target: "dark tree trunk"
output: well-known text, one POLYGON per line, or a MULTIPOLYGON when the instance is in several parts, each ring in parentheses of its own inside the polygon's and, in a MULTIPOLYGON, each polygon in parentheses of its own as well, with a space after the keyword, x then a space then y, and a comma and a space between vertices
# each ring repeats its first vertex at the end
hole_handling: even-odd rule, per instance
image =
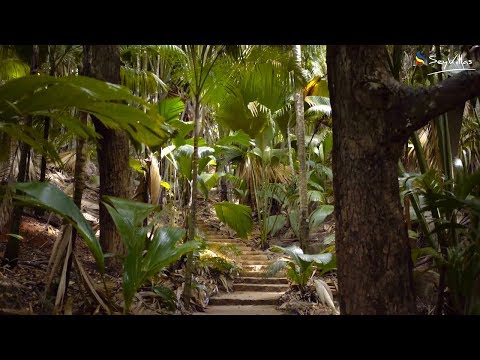
POLYGON ((404 144, 413 131, 422 127, 432 118, 452 109, 480 92, 480 72, 464 72, 429 88, 404 86, 393 79, 384 61, 386 53, 383 46, 327 46, 328 82, 332 106, 333 126, 333 163, 336 228, 336 243, 339 289, 341 295, 340 306, 342 314, 411 314, 415 312, 411 255, 406 226, 403 219, 399 193, 397 165, 404 144))
MULTIPOLYGON (((388 144, 388 110, 380 104, 374 108, 364 101, 358 99, 356 92, 360 83, 375 70, 374 64, 379 61, 377 49, 366 47, 329 47, 327 63, 328 64, 329 84, 333 115, 333 163, 336 227, 336 244, 339 288, 341 292, 340 311, 346 314, 407 314, 415 312, 410 248, 399 195, 397 164, 402 149, 403 141, 388 144)), ((370 100, 381 102, 381 98, 370 100)))
MULTIPOLYGON (((27 179, 29 171, 30 155, 31 146, 22 142, 20 145, 20 158, 18 168, 17 182, 25 182, 27 179)), ((17 265, 19 253, 19 239, 12 237, 10 237, 7 243, 4 255, 4 263, 9 264, 12 268, 17 265)), ((23 206, 15 206, 13 212, 10 230, 10 233, 15 234, 19 234, 23 211, 23 206)), ((30 74, 33 75, 37 74, 39 65, 39 45, 33 45, 32 57, 30 70, 30 74)), ((29 128, 32 124, 32 118, 30 115, 26 117, 25 123, 29 128)))
MULTIPOLYGON (((126 133, 121 130, 113 130, 104 126, 96 117, 92 116, 95 129, 101 136, 97 148, 97 153, 100 177, 100 241, 103 251, 121 255, 125 255, 125 248, 116 229, 115 225, 106 209, 101 202, 104 195, 128 198, 129 194, 129 141, 126 133)), ((116 84, 120 84, 120 57, 118 45, 88 45, 83 48, 87 54, 89 61, 86 71, 86 75, 105 81, 116 84)))
MULTIPOLYGON (((51 76, 55 76, 56 69, 55 62, 55 51, 56 45, 51 45, 53 46, 48 46, 49 50, 49 61, 50 65, 49 74, 51 76)), ((44 183, 46 179, 46 174, 47 160, 44 154, 41 158, 40 172, 40 176, 39 181, 44 183)), ((43 138, 46 143, 49 139, 50 125, 50 118, 45 116, 44 121, 44 129, 43 138)), ((37 215, 41 216, 44 214, 45 210, 39 207, 36 211, 37 215)))
MULTIPOLYGON (((53 46, 49 46, 49 48, 51 52, 49 55, 50 64, 49 75, 51 76, 55 76, 56 71, 55 60, 55 51, 56 45, 51 45, 53 46)), ((46 167, 47 163, 46 159, 44 155, 43 154, 41 159, 40 178, 40 182, 44 182, 46 178, 46 167)), ((50 119, 49 117, 45 117, 44 122, 44 140, 48 142, 50 127, 50 119)))

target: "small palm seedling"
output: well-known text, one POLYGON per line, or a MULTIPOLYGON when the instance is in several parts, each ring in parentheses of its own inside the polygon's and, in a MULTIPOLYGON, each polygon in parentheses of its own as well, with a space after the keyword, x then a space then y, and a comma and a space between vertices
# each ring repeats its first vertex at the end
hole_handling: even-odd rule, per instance
POLYGON ((301 292, 304 293, 308 282, 313 274, 315 269, 320 270, 321 274, 334 269, 336 266, 336 262, 333 254, 329 252, 316 254, 304 254, 301 248, 294 246, 286 247, 274 246, 269 249, 275 252, 280 252, 286 255, 273 263, 267 268, 266 272, 268 276, 272 276, 286 268, 288 268, 286 274, 292 283, 299 286, 301 292))

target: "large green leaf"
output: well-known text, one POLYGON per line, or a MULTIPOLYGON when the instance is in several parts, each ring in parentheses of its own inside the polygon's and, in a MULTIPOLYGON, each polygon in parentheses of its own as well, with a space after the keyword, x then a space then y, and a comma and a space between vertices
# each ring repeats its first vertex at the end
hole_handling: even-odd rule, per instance
POLYGON ((319 207, 310 215, 309 225, 310 223, 310 229, 312 230, 316 228, 321 224, 322 224, 327 216, 331 214, 334 210, 334 206, 332 205, 323 205, 319 207))
POLYGON ((179 97, 171 98, 164 99, 159 101, 158 106, 158 110, 160 115, 164 118, 167 123, 173 120, 178 120, 181 114, 185 110, 185 105, 179 97))
MULTIPOLYGON (((69 76, 60 78, 42 75, 38 76, 28 76, 10 81, 0 87, 0 111, 4 122, 17 123, 19 116, 32 115, 43 115, 57 111, 62 112, 73 107, 92 114, 101 120, 107 127, 125 129, 135 141, 152 146, 160 144, 168 138, 169 127, 163 124, 164 120, 153 107, 142 99, 131 94, 127 88, 91 78, 79 76, 69 76), (135 106, 131 106, 117 101, 143 105, 148 109, 146 113, 135 106)), ((85 130, 82 126, 72 122, 71 118, 54 116, 55 120, 59 121, 73 131, 81 136, 85 136, 85 130)))
POLYGON ((104 196, 103 199, 106 203, 113 206, 124 219, 130 223, 135 227, 141 226, 143 222, 154 210, 159 209, 159 205, 155 205, 126 199, 117 197, 109 196, 104 196))
MULTIPOLYGON (((186 144, 176 148, 175 152, 179 167, 179 172, 185 177, 189 180, 191 180, 193 152, 194 149, 192 145, 186 144)), ((201 172, 205 167, 210 160, 211 160, 210 155, 214 153, 215 150, 213 148, 206 146, 199 146, 198 151, 198 171, 201 172)))
POLYGON ((17 183, 15 187, 29 196, 14 196, 18 199, 29 204, 39 206, 54 212, 62 216, 66 219, 74 226, 84 239, 86 243, 93 255, 102 273, 104 270, 104 258, 102 250, 98 240, 95 236, 93 230, 84 217, 78 208, 68 196, 55 186, 51 184, 40 182, 31 182, 29 183, 17 183))
POLYGON ((142 267, 146 272, 146 279, 156 274, 163 268, 172 263, 188 252, 198 249, 201 244, 197 241, 188 241, 179 246, 175 247, 176 243, 180 241, 185 235, 185 230, 181 228, 165 227, 166 228, 161 228, 156 231, 151 243, 149 244, 147 253, 143 260, 142 267))
POLYGON ((214 205, 215 210, 218 217, 220 221, 224 223, 237 232, 238 236, 246 239, 251 231, 252 231, 253 223, 251 212, 251 208, 245 205, 237 204, 226 202, 221 202, 214 205))
POLYGON ((198 177, 198 187, 205 197, 206 198, 208 198, 208 193, 212 188, 216 186, 220 177, 219 173, 210 173, 202 172, 198 177))
MULTIPOLYGON (((332 264, 333 254, 328 252, 326 253, 315 254, 311 255, 303 253, 302 249, 295 245, 287 247, 276 246, 270 247, 270 251, 283 253, 288 256, 287 262, 290 268, 287 272, 287 276, 294 282, 301 286, 305 286, 313 273, 313 264, 316 263, 318 268, 324 273, 333 269, 336 267, 336 262, 332 264)), ((276 270, 276 267, 272 265, 272 270, 276 270)))
POLYGON ((268 217, 267 220, 267 233, 268 233, 273 236, 281 229, 283 228, 286 223, 286 216, 282 214, 278 215, 273 215, 268 217))
POLYGON ((325 264, 329 263, 332 259, 332 257, 333 257, 331 253, 323 253, 319 254, 298 254, 299 258, 307 262, 314 262, 320 264, 325 264))
POLYGON ((292 230, 297 238, 299 238, 299 219, 298 210, 292 210, 288 213, 290 225, 292 230))
POLYGON ((243 131, 241 130, 240 130, 235 132, 231 135, 224 137, 221 140, 220 138, 216 144, 216 145, 225 146, 234 144, 238 144, 246 147, 250 146, 250 136, 243 131))
POLYGON ((147 236, 152 229, 152 225, 142 226, 143 220, 155 210, 158 206, 112 197, 104 197, 104 203, 116 225, 121 237, 128 249, 127 255, 124 260, 123 290, 125 302, 125 309, 128 311, 136 291, 149 279, 157 274, 164 268, 178 259, 183 255, 198 248, 201 244, 196 241, 189 241, 179 246, 175 245, 185 236, 185 229, 169 227, 156 229, 150 241, 147 236))

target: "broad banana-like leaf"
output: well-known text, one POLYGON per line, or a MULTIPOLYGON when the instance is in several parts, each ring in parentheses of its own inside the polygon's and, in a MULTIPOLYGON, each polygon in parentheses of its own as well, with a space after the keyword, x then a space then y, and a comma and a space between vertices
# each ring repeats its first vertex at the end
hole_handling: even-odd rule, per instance
MULTIPOLYGON (((189 180, 191 180, 193 150, 194 150, 193 146, 189 144, 186 144, 181 146, 176 149, 176 157, 178 162, 179 168, 179 172, 189 180)), ((199 146, 198 151, 198 159, 199 157, 198 166, 198 171, 201 172, 205 167, 210 160, 212 159, 208 157, 216 151, 212 148, 207 146, 199 146)))
POLYGON ((147 237, 152 226, 142 226, 143 220, 155 210, 156 206, 113 197, 104 197, 104 204, 112 217, 122 238, 128 249, 128 253, 124 260, 123 290, 125 302, 125 311, 129 309, 136 291, 150 278, 157 274, 165 267, 177 260, 183 255, 198 248, 201 244, 197 241, 189 241, 179 246, 175 246, 185 235, 185 229, 169 227, 157 229, 150 242, 147 237))
POLYGON ((324 192, 317 190, 308 190, 307 194, 308 198, 309 201, 320 202, 321 202, 325 200, 324 192))
POLYGON ((325 264, 329 263, 332 259, 332 253, 324 253, 309 255, 311 254, 304 254, 302 249, 299 247, 294 245, 286 248, 278 246, 274 246, 269 250, 276 252, 282 252, 290 257, 291 260, 296 263, 296 265, 305 270, 309 265, 310 266, 312 262, 319 264, 325 264))
POLYGON ((199 175, 198 180, 198 189, 201 191, 205 198, 208 198, 208 192, 214 187, 215 187, 220 177, 219 173, 208 173, 204 172, 199 175))
POLYGON ((327 216, 331 214, 334 210, 334 206, 332 205, 323 205, 319 207, 310 215, 309 225, 310 223, 310 229, 312 230, 316 228, 321 224, 322 224, 327 216))
POLYGON ((292 230, 297 238, 299 238, 299 227, 298 210, 292 210, 288 213, 290 225, 292 230))
POLYGON ((14 195, 14 197, 25 203, 38 206, 54 212, 60 215, 69 221, 74 226, 85 241, 96 261, 102 273, 104 270, 104 256, 99 242, 93 230, 71 198, 70 198, 54 185, 42 182, 31 182, 27 183, 16 183, 15 188, 27 194, 27 196, 14 195))
POLYGON ((174 120, 178 120, 181 114, 185 110, 185 105, 179 97, 173 98, 168 98, 160 100, 158 104, 158 110, 160 115, 164 118, 167 123, 174 120))
POLYGON ((265 271, 265 274, 267 277, 274 276, 279 272, 283 270, 287 266, 287 262, 283 260, 280 259, 280 260, 275 261, 269 265, 265 271))
POLYGON ((231 135, 225 137, 221 139, 220 138, 216 144, 217 145, 222 146, 226 146, 234 144, 238 144, 247 147, 251 146, 250 145, 250 136, 243 131, 242 130, 238 130, 231 135))
MULTIPOLYGON (((59 111, 74 107, 80 110, 91 113, 101 120, 108 127, 125 129, 135 141, 143 143, 149 146, 159 145, 168 138, 167 132, 171 130, 163 124, 164 120, 152 106, 142 99, 131 94, 129 90, 125 87, 82 76, 70 76, 59 78, 41 75, 39 76, 28 76, 9 81, 0 87, 0 110, 3 120, 9 123, 16 123, 18 116, 42 114, 59 111), (129 102, 147 107, 147 113, 133 106, 123 103, 112 102, 113 100, 129 102)), ((79 131, 80 135, 85 135, 85 130, 70 121, 62 121, 62 117, 54 116, 55 120, 60 121, 72 131, 79 131)))
POLYGON ((245 205, 237 204, 226 202, 221 202, 214 205, 216 213, 220 221, 224 223, 231 228, 237 232, 238 236, 245 239, 247 238, 249 233, 252 231, 253 223, 251 212, 251 208, 245 205))
POLYGON ((279 230, 283 228, 287 220, 285 215, 281 214, 279 215, 273 215, 268 217, 267 220, 267 234, 274 236, 279 230))
POLYGON ((159 208, 158 205, 148 204, 141 202, 134 201, 112 196, 104 196, 103 199, 104 203, 111 205, 122 217, 126 223, 131 224, 134 228, 142 225, 145 218, 146 218, 155 210, 159 208))
POLYGON ((175 246, 185 235, 185 230, 181 228, 165 227, 157 230, 151 242, 147 248, 147 252, 143 260, 142 267, 146 272, 146 278, 150 277, 156 274, 163 268, 177 260, 183 255, 198 248, 201 244, 197 241, 188 241, 176 247, 175 246))

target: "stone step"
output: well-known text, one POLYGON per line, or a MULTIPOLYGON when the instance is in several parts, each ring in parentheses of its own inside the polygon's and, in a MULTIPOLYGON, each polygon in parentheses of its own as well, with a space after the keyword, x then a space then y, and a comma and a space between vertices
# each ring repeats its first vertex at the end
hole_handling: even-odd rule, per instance
POLYGON ((210 299, 209 305, 276 305, 280 296, 285 292, 267 292, 245 291, 238 291, 231 293, 223 293, 214 297, 210 299))
POLYGON ((236 280, 238 283, 249 284, 288 284, 288 279, 283 277, 237 277, 236 280))
MULTIPOLYGON (((251 252, 250 248, 247 247, 243 245, 238 245, 234 244, 236 250, 240 251, 243 255, 243 253, 250 254, 251 252)), ((216 249, 220 249, 221 251, 221 248, 226 246, 230 244, 214 243, 207 243, 208 247, 213 250, 216 249)), ((256 252, 252 252, 255 254, 256 254, 256 252)))
POLYGON ((242 254, 237 257, 243 261, 247 261, 249 260, 254 261, 258 260, 259 261, 266 261, 270 263, 272 260, 269 259, 267 255, 263 254, 252 254, 247 252, 243 252, 242 254))
POLYGON ((266 266, 270 265, 272 261, 267 259, 268 260, 255 259, 253 260, 241 260, 241 263, 244 265, 257 265, 266 266))
POLYGON ((255 256, 255 259, 257 255, 258 256, 264 257, 268 259, 268 256, 262 251, 252 250, 251 251, 249 247, 248 250, 242 250, 242 254, 238 256, 240 256, 240 257, 244 256, 246 257, 255 256))
POLYGON ((208 306, 205 312, 198 312, 192 314, 194 315, 289 315, 276 309, 274 305, 220 305, 218 306, 208 306))
POLYGON ((244 271, 255 271, 263 273, 266 269, 267 269, 268 265, 262 264, 243 264, 242 267, 244 271))
POLYGON ((228 244, 232 243, 239 244, 247 246, 245 243, 240 240, 236 239, 224 238, 214 238, 216 239, 211 238, 207 238, 206 241, 208 243, 228 243, 228 244))
POLYGON ((290 285, 286 284, 258 284, 238 283, 234 283, 233 287, 235 292, 241 291, 245 291, 268 292, 284 292, 288 290, 290 285))
POLYGON ((255 271, 249 270, 244 268, 244 269, 242 273, 241 273, 243 277, 249 277, 262 278, 260 279, 273 277, 276 278, 284 278, 285 276, 286 275, 282 272, 280 272, 276 274, 273 276, 265 277, 265 275, 263 271, 255 271))

